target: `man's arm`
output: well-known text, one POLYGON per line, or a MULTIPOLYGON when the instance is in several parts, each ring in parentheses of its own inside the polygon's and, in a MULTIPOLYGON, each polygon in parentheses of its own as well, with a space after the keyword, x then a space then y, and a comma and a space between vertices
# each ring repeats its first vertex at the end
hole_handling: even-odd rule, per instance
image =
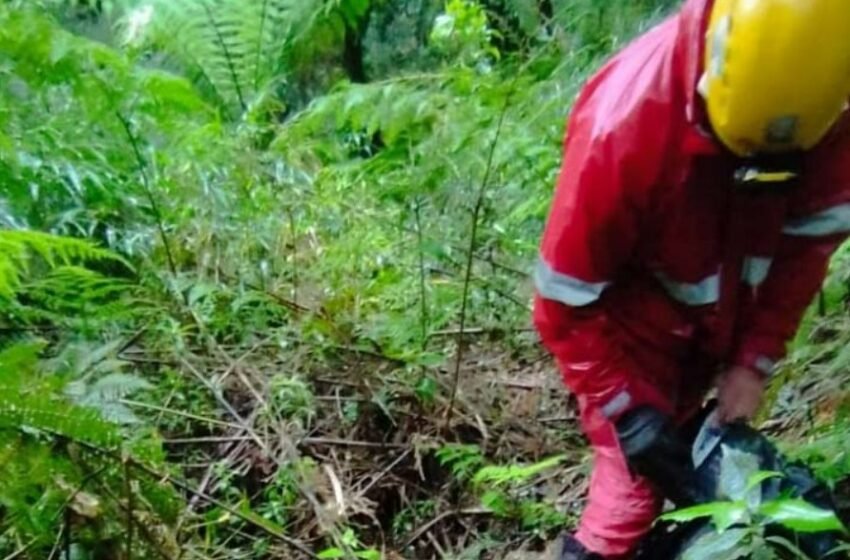
POLYGON ((543 240, 535 277, 537 291, 534 314, 535 324, 544 343, 556 358, 569 388, 603 410, 611 418, 638 404, 652 404, 664 410, 669 405, 653 387, 637 386, 642 378, 637 365, 621 348, 619 327, 609 319, 605 309, 605 293, 632 254, 641 232, 641 224, 649 205, 649 187, 657 178, 664 140, 658 127, 642 127, 634 121, 605 131, 592 115, 580 107, 574 113, 566 143, 564 164, 543 240))
POLYGON ((733 369, 720 381, 721 416, 726 421, 752 417, 760 404, 761 388, 773 371, 775 363, 785 356, 787 343, 794 335, 805 311, 822 285, 831 255, 850 233, 850 134, 846 132, 828 139, 807 161, 807 176, 799 192, 790 203, 790 216, 784 228, 782 238, 765 283, 760 287, 757 300, 743 317, 733 369))

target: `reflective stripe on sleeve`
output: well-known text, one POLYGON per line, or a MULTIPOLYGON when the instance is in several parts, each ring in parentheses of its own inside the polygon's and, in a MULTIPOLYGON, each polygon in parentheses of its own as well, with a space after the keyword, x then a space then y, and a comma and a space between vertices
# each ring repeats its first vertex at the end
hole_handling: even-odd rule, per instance
POLYGON ((772 258, 762 257, 755 257, 751 256, 744 259, 742 271, 742 281, 752 287, 757 287, 763 283, 767 278, 772 262, 772 258))
POLYGON ((609 286, 611 282, 587 282, 572 276, 555 271, 542 257, 537 264, 534 277, 537 290, 543 298, 560 302, 570 306, 584 306, 596 302, 601 296, 604 290, 609 286))
POLYGON ((784 234, 792 236, 811 237, 826 236, 850 232, 850 204, 841 204, 809 216, 794 219, 786 223, 783 229, 784 234))
POLYGON ((602 414, 609 419, 619 415, 626 411, 632 402, 632 396, 625 390, 618 394, 606 404, 601 409, 602 414))
POLYGON ((687 283, 674 281, 661 272, 656 272, 656 276, 671 297, 676 300, 682 303, 693 306, 699 306, 712 304, 717 302, 719 298, 720 288, 720 274, 715 274, 710 276, 697 283, 687 283))

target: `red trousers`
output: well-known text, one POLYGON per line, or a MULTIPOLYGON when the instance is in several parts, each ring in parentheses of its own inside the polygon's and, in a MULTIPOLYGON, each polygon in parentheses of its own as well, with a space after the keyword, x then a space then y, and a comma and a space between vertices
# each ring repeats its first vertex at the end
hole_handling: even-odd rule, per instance
MULTIPOLYGON (((593 450, 593 466, 587 503, 575 536, 587 549, 606 558, 628 559, 652 526, 660 511, 663 501, 648 481, 631 473, 620 447, 613 422, 602 413, 601 407, 590 403, 583 396, 578 395, 582 428, 589 440, 593 450)), ((637 382, 631 389, 646 387, 647 395, 634 395, 636 402, 653 404, 673 416, 678 422, 684 422, 698 410, 713 380, 713 369, 677 366, 655 371, 658 375, 651 386, 637 382)))

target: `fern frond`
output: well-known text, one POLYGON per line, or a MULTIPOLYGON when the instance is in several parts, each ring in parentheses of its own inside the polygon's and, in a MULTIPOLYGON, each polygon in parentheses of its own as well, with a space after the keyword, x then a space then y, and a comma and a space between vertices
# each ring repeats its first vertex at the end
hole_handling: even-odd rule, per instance
POLYGON ((14 395, 14 388, 0 385, 0 429, 43 432, 49 434, 108 448, 118 445, 122 440, 116 425, 106 421, 97 411, 69 403, 40 389, 32 389, 32 393, 25 391, 14 395))
POLYGON ((111 373, 89 385, 82 381, 69 384, 66 392, 71 396, 75 403, 98 411, 104 419, 117 424, 135 424, 139 422, 138 418, 127 406, 120 402, 124 398, 141 391, 150 390, 153 386, 143 379, 134 375, 122 373, 111 373))
POLYGON ((31 272, 37 256, 50 269, 55 270, 62 266, 74 263, 117 263, 131 270, 129 263, 115 253, 100 248, 88 241, 65 237, 56 236, 40 232, 25 230, 0 230, 0 298, 12 298, 31 272))
POLYGON ((95 410, 74 404, 58 392, 62 380, 57 376, 42 376, 36 371, 40 368, 39 353, 44 347, 43 343, 37 341, 13 345, 0 352, 0 430, 38 431, 104 446, 116 445, 120 435, 115 425, 104 420, 95 410))
MULTIPOLYGON (((153 12, 151 21, 137 40, 142 45, 164 53, 170 62, 184 70, 207 95, 228 111, 238 108, 244 111, 271 80, 281 74, 284 46, 293 29, 296 0, 268 0, 249 2, 238 0, 157 0, 151 4, 153 12)), ((130 24, 125 20, 122 24, 126 27, 130 24)))

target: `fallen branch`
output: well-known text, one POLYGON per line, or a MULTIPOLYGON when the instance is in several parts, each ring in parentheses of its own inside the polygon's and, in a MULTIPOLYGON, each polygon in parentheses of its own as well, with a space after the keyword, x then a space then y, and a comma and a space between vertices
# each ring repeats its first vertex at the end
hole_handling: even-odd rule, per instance
POLYGON ((302 445, 323 445, 330 446, 353 447, 371 448, 380 449, 408 449, 407 445, 362 441, 358 441, 342 439, 318 437, 310 437, 301 439, 298 443, 302 445))

